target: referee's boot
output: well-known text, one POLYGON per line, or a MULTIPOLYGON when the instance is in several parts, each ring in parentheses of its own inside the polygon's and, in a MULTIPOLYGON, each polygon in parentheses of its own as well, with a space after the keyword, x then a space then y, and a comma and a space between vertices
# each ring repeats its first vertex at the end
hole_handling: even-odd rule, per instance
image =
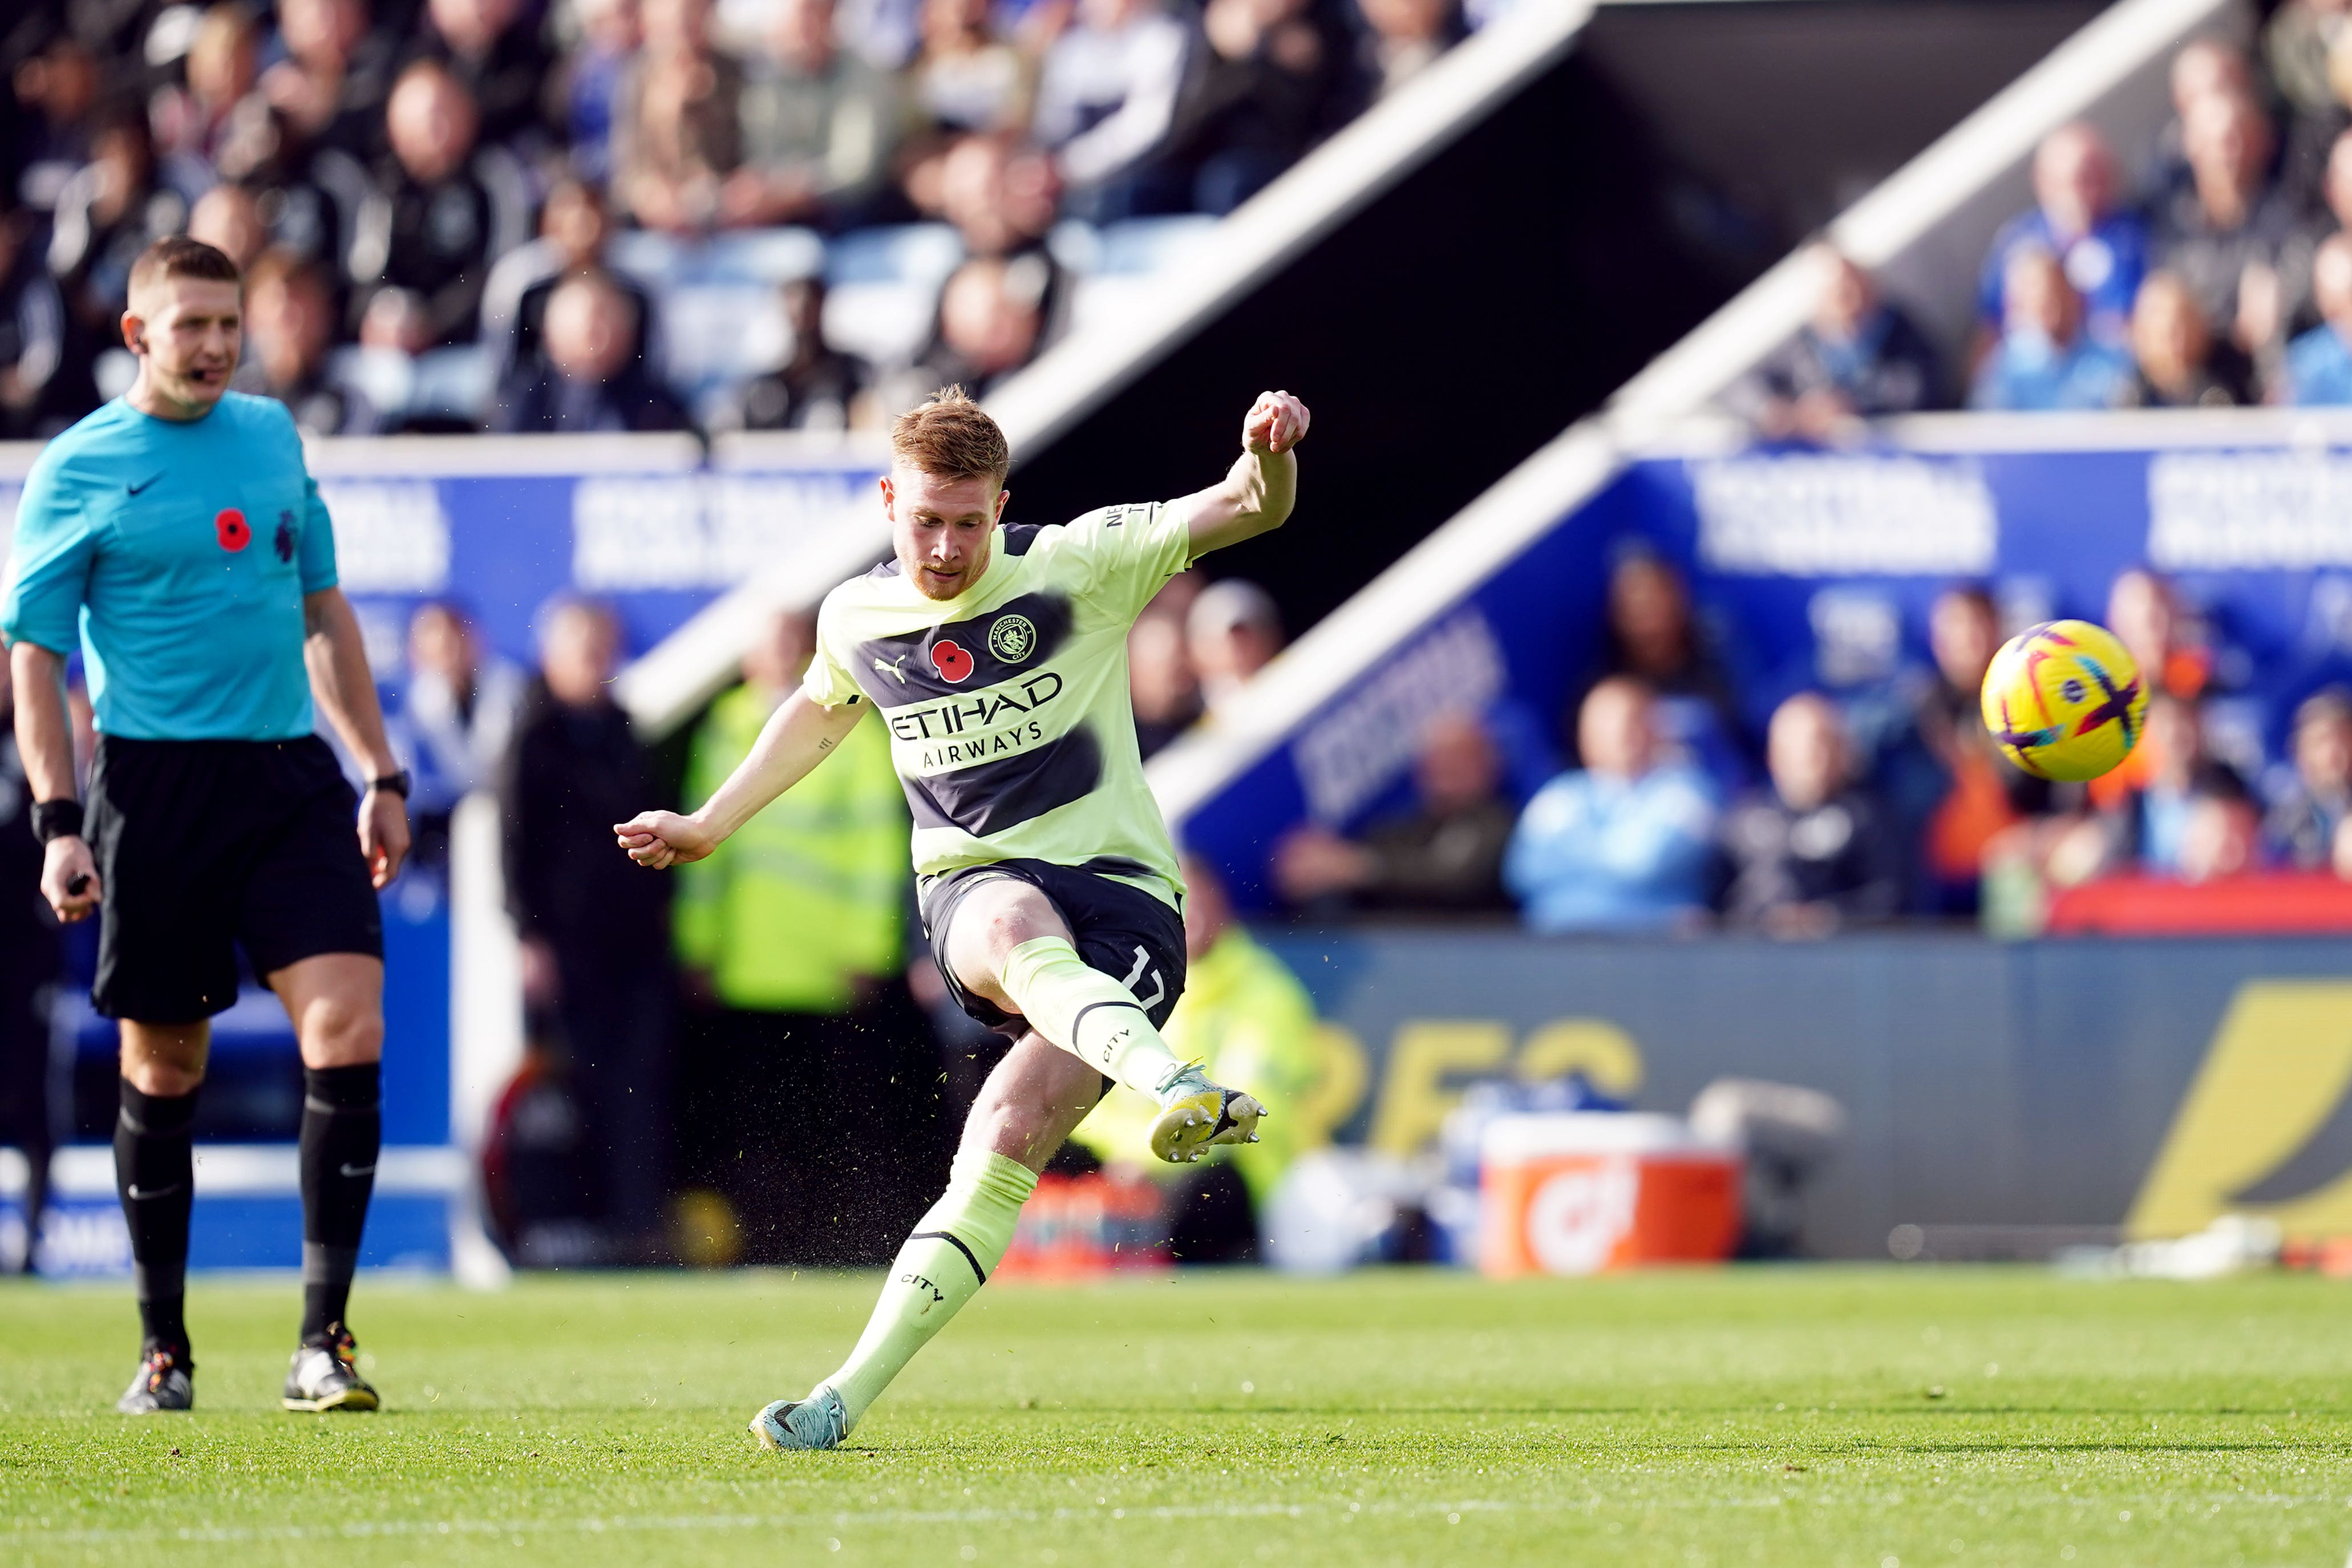
POLYGON ((193 1406, 192 1362, 185 1349, 152 1344, 144 1350, 139 1372, 115 1406, 124 1416, 190 1411, 193 1406))
POLYGON ((357 1352, 353 1336, 340 1323, 333 1323, 323 1342, 304 1343, 293 1354, 281 1401, 285 1409, 297 1412, 373 1411, 380 1406, 378 1393, 361 1377, 355 1364, 357 1352))

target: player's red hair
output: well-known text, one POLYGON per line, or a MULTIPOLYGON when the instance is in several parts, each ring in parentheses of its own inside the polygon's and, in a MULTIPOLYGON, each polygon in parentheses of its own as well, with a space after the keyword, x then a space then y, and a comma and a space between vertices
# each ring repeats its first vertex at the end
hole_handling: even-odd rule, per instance
POLYGON ((999 425, 959 386, 950 386, 898 418, 891 430, 894 456, 924 474, 945 479, 992 478, 1001 486, 1010 470, 1010 448, 999 425))

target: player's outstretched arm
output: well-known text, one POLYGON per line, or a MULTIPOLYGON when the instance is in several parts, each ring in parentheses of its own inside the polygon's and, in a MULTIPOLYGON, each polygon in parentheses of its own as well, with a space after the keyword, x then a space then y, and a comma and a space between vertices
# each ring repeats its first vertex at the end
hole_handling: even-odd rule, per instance
POLYGON ((797 689, 772 714, 745 759, 702 807, 688 814, 659 810, 643 812, 614 828, 619 846, 635 861, 654 870, 703 859, 753 815, 804 777, 835 750, 867 710, 861 702, 825 707, 797 689))
POLYGON ((1286 392, 1262 392, 1245 418, 1243 437, 1244 452, 1222 483, 1177 503, 1188 508, 1188 524, 1193 558, 1244 540, 1279 527, 1292 512, 1297 490, 1296 445, 1306 436, 1311 417, 1304 402, 1286 392))

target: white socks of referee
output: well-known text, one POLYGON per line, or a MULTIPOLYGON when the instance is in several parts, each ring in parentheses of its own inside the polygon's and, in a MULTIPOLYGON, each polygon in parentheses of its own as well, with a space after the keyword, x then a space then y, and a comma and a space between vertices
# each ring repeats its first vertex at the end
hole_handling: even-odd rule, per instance
POLYGON ((1086 965, 1067 939, 1053 936, 1033 939, 1012 949, 1002 974, 1003 988, 1031 1025, 1047 1040, 1155 1103, 1177 1062, 1135 996, 1113 977, 1086 965))
POLYGON ((1036 1175, 1012 1159, 992 1152, 963 1150, 954 1157, 949 1186, 900 1249, 865 1331, 844 1365, 819 1386, 830 1386, 841 1398, 851 1428, 908 1362, 981 1288, 1011 1245, 1020 1209, 1037 1182, 1036 1175))

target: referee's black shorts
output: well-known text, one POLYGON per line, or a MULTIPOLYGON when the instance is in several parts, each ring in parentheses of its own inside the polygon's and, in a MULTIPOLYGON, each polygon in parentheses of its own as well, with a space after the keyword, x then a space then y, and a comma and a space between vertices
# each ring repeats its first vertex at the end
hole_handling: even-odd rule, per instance
POLYGON ((100 945, 92 1002, 103 1016, 156 1024, 194 1022, 228 1009, 236 999, 237 978, 235 946, 241 945, 255 974, 264 977, 303 958, 333 952, 383 956, 381 914, 356 835, 356 797, 326 743, 315 736, 283 742, 140 740, 101 736, 92 770, 86 822, 102 891, 100 945))

